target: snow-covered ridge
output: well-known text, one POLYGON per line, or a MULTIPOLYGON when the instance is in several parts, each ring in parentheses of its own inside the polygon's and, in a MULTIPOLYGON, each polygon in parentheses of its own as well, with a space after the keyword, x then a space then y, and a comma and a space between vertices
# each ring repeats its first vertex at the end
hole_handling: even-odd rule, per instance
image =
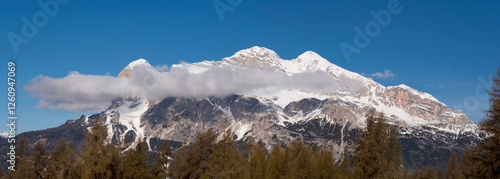
MULTIPOLYGON (((111 121, 117 116, 117 123, 122 125, 125 127, 125 131, 123 133, 119 138, 124 139, 125 135, 130 131, 134 131, 135 135, 144 137, 144 130, 141 126, 141 118, 144 113, 148 110, 149 105, 149 101, 144 99, 139 99, 129 98, 127 99, 120 99, 121 104, 115 108, 111 108, 105 111, 107 119, 106 123, 108 132, 108 141, 113 137, 113 126, 111 121)), ((140 138, 136 137, 134 142, 138 142, 140 138)))
POLYGON ((400 84, 402 85, 392 86, 391 86, 386 87, 390 89, 395 88, 401 88, 406 90, 417 96, 418 96, 423 99, 428 99, 442 104, 444 105, 446 105, 435 98, 431 95, 427 93, 423 92, 420 92, 404 84, 400 84))

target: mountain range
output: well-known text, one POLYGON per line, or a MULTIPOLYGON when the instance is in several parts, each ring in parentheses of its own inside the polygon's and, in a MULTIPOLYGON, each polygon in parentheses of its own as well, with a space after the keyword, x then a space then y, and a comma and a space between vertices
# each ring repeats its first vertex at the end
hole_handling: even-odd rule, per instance
MULTIPOLYGON (((365 127, 365 115, 372 109, 384 114, 389 124, 398 126, 400 133, 400 143, 403 149, 404 163, 407 168, 414 168, 428 165, 444 167, 453 150, 461 155, 467 147, 479 143, 484 135, 473 121, 460 111, 454 111, 428 93, 421 92, 403 84, 396 86, 383 86, 372 79, 339 67, 312 51, 308 51, 291 60, 283 60, 272 50, 261 47, 253 47, 240 51, 229 57, 216 61, 205 61, 197 63, 183 63, 171 66, 168 72, 158 71, 143 59, 132 62, 121 71, 117 78, 134 78, 138 71, 142 74, 148 74, 153 77, 144 80, 149 84, 155 82, 155 76, 178 71, 191 75, 204 75, 208 79, 203 87, 197 90, 217 91, 219 83, 210 83, 210 78, 224 78, 221 74, 213 73, 214 69, 222 69, 237 77, 244 71, 249 71, 252 78, 241 77, 241 90, 237 90, 232 93, 218 93, 211 95, 180 95, 174 94, 157 98, 145 97, 139 94, 130 94, 113 100, 107 109, 99 113, 70 120, 58 127, 39 131, 26 132, 22 134, 30 143, 43 142, 50 148, 62 137, 66 137, 79 146, 91 119, 99 118, 107 126, 109 142, 118 144, 126 140, 131 142, 128 147, 133 147, 139 140, 145 140, 153 151, 157 149, 160 140, 168 140, 177 145, 183 143, 189 145, 198 132, 211 128, 221 131, 225 128, 233 131, 237 140, 241 141, 250 136, 263 142, 268 150, 278 141, 286 144, 295 139, 301 139, 308 144, 327 145, 332 148, 336 159, 340 159, 344 148, 351 152, 355 141, 356 134, 365 127), (265 85, 256 88, 244 84, 258 82, 265 85)), ((150 85, 143 91, 154 90, 155 85, 150 85)), ((1 147, 2 152, 7 149, 1 147)), ((230 80, 226 83, 234 83, 230 80)))

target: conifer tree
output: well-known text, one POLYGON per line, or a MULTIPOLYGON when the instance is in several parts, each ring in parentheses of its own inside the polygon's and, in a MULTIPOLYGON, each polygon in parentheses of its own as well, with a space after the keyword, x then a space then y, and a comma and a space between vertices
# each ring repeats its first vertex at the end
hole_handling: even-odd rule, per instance
POLYGON ((477 172, 481 174, 479 177, 484 178, 500 178, 500 65, 497 71, 497 75, 492 79, 493 83, 492 87, 488 90, 490 107, 486 112, 486 118, 480 122, 479 126, 481 130, 483 130, 489 134, 488 136, 484 138, 484 142, 479 145, 480 154, 480 158, 482 162, 482 166, 477 169, 481 170, 477 172))
POLYGON ((351 159, 349 156, 348 150, 346 145, 342 154, 342 157, 339 164, 335 168, 335 174, 336 178, 345 179, 353 178, 351 176, 352 173, 351 168, 351 159))
POLYGON ((324 179, 333 178, 334 176, 334 169, 335 171, 334 165, 333 154, 331 150, 327 147, 326 143, 325 143, 322 148, 313 149, 314 153, 311 162, 311 178, 324 179))
POLYGON ((448 161, 445 174, 445 178, 448 179, 457 179, 461 178, 459 165, 457 156, 455 152, 453 152, 453 154, 451 156, 449 161, 448 161))
POLYGON ((84 138, 84 143, 82 147, 82 152, 80 156, 79 168, 82 173, 79 175, 83 178, 110 178, 113 176, 113 172, 117 169, 113 169, 113 157, 112 146, 106 144, 107 134, 107 130, 103 123, 96 118, 92 120, 92 123, 90 129, 84 138))
POLYGON ((251 136, 248 136, 244 139, 244 143, 242 149, 243 154, 246 160, 250 161, 251 154, 255 145, 256 145, 255 139, 251 136))
POLYGON ((213 153, 211 153, 208 163, 208 170, 204 174, 211 178, 228 178, 226 179, 235 178, 249 178, 245 175, 249 173, 246 170, 246 161, 242 154, 238 151, 236 143, 231 130, 226 130, 222 135, 222 139, 215 144, 214 148, 213 153))
POLYGON ((250 178, 265 178, 265 174, 267 158, 268 153, 262 142, 258 142, 253 148, 252 152, 251 153, 249 164, 249 168, 250 178))
POLYGON ((213 129, 209 129, 206 131, 198 134, 195 140, 192 145, 188 148, 184 148, 179 151, 177 151, 172 163, 172 168, 169 168, 172 178, 201 178, 202 176, 208 168, 209 163, 208 163, 210 155, 213 153, 215 142, 217 135, 213 129))
POLYGON ((354 162, 355 162, 353 173, 356 178, 369 178, 380 177, 382 168, 384 167, 381 162, 382 158, 380 149, 378 147, 380 139, 377 137, 382 137, 379 130, 381 126, 380 123, 376 123, 375 111, 371 110, 367 116, 367 125, 366 130, 359 132, 355 148, 354 162))
POLYGON ((386 176, 384 177, 391 178, 402 178, 405 169, 402 166, 402 149, 400 145, 399 144, 399 131, 397 126, 390 126, 389 128, 389 132, 388 145, 386 149, 387 162, 388 172, 386 176))
POLYGON ((34 147, 31 161, 33 162, 35 171, 36 178, 45 178, 46 172, 47 154, 47 153, 42 143, 41 142, 37 142, 34 147))
POLYGON ((401 168, 402 159, 400 149, 398 142, 398 137, 399 133, 396 127, 389 127, 383 114, 376 115, 374 110, 371 110, 367 115, 367 125, 366 129, 360 132, 357 137, 357 141, 355 146, 354 165, 353 173, 356 178, 400 178, 402 173, 401 168))
POLYGON ((3 170, 3 167, 0 167, 0 179, 3 179, 5 176, 5 174, 3 170))
POLYGON ((305 145, 302 141, 303 140, 293 140, 288 146, 287 144, 286 150, 285 150, 288 167, 287 174, 288 178, 308 178, 311 174, 311 151, 310 147, 305 145))
POLYGON ((139 141, 134 148, 127 151, 124 157, 123 158, 122 164, 123 176, 124 179, 132 179, 139 178, 143 179, 152 178, 152 176, 147 165, 149 158, 147 155, 148 153, 148 146, 146 142, 140 141, 139 141))
POLYGON ((35 169, 35 167, 28 152, 29 152, 29 147, 25 139, 24 138, 20 138, 16 146, 16 158, 17 160, 15 170, 17 170, 13 173, 12 178, 16 179, 35 178, 36 178, 35 169))
POLYGON ((431 166, 427 166, 425 167, 424 167, 420 176, 420 178, 435 179, 439 178, 438 177, 438 174, 436 170, 432 167, 431 166))
POLYGON ((278 141, 273 147, 267 163, 266 168, 265 175, 266 173, 266 179, 275 179, 286 178, 287 171, 286 168, 286 161, 285 154, 282 148, 281 147, 281 143, 278 141))
POLYGON ((155 155, 154 164, 152 171, 153 171, 153 176, 159 178, 167 178, 168 176, 168 172, 167 167, 169 164, 171 160, 170 158, 172 150, 168 141, 164 140, 157 151, 157 154, 155 155))
POLYGON ((53 151, 51 153, 47 163, 47 178, 57 178, 61 179, 66 178, 76 178, 75 171, 73 167, 75 163, 76 157, 76 153, 73 145, 63 138, 64 139, 59 140, 53 151))
POLYGON ((460 169, 462 174, 464 178, 480 178, 481 174, 481 169, 483 164, 479 154, 479 148, 477 145, 466 150, 463 156, 462 155, 462 160, 460 163, 460 169))

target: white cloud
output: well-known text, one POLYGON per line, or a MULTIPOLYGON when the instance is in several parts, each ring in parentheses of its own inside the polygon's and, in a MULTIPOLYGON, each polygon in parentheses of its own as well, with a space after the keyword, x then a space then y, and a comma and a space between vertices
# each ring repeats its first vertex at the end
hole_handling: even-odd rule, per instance
POLYGON ((165 72, 169 70, 167 69, 169 69, 167 65, 158 65, 153 67, 155 68, 155 69, 160 72, 165 72))
POLYGON ((384 78, 384 79, 388 78, 392 78, 397 76, 397 74, 395 74, 390 70, 385 70, 383 73, 379 72, 374 73, 370 74, 364 74, 364 73, 361 75, 375 77, 380 78, 384 78))
POLYGON ((290 76, 273 68, 236 70, 226 67, 212 67, 203 73, 197 74, 190 73, 184 69, 174 68, 167 72, 154 72, 144 66, 137 66, 132 71, 132 78, 119 78, 110 76, 88 75, 72 72, 67 76, 62 78, 53 78, 41 75, 36 78, 29 84, 22 89, 41 99, 38 107, 68 110, 82 112, 92 112, 101 111, 108 107, 113 99, 129 95, 134 95, 154 100, 172 96, 195 98, 202 98, 210 96, 224 96, 234 94, 253 94, 271 92, 281 89, 298 89, 302 90, 330 92, 342 86, 349 86, 353 90, 359 89, 361 82, 352 80, 340 75, 338 80, 332 76, 320 71, 300 73, 290 76))

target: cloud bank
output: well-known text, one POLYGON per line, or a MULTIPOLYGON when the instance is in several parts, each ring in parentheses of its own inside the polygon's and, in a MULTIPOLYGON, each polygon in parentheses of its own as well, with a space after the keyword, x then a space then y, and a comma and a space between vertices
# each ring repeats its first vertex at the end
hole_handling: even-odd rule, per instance
POLYGON ((151 66, 139 66, 133 68, 131 78, 119 78, 110 76, 88 75, 72 72, 64 78, 53 78, 41 75, 32 80, 24 89, 41 100, 37 107, 44 108, 59 109, 82 112, 95 112, 105 110, 113 99, 131 95, 152 100, 161 99, 171 96, 195 98, 202 98, 212 96, 219 97, 234 94, 248 95, 253 94, 273 93, 279 90, 305 90, 313 92, 331 92, 341 87, 349 87, 353 89, 359 89, 362 84, 344 76, 334 77, 320 71, 299 73, 290 76, 273 68, 255 69, 234 69, 227 67, 212 67, 200 74, 189 73, 186 69, 173 68, 169 71, 161 72, 151 70, 151 66))

